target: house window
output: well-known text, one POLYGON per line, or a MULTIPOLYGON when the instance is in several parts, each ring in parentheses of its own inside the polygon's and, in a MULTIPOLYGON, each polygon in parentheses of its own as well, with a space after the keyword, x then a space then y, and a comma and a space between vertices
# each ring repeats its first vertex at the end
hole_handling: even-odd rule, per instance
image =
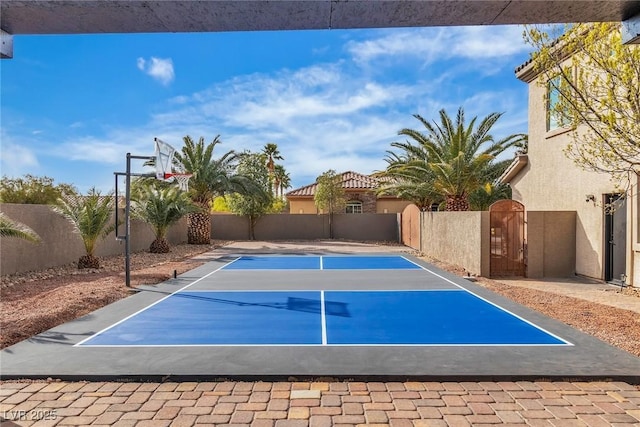
POLYGON ((348 201, 346 205, 346 213, 361 213, 363 212, 362 207, 362 202, 358 201, 348 201))
POLYGON ((548 81, 547 86, 547 126, 546 131, 552 131, 559 128, 567 127, 569 123, 567 107, 561 104, 562 101, 559 88, 562 83, 561 77, 559 76, 548 81))

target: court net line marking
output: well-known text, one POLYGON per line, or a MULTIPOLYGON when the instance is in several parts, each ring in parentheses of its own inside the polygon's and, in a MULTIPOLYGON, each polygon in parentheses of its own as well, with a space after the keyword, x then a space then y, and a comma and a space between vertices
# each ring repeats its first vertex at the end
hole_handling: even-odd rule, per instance
POLYGON ((195 280, 181 288, 169 294, 155 302, 139 310, 115 323, 99 331, 88 337, 73 345, 73 347, 78 347, 92 338, 101 334, 111 329, 135 316, 143 312, 165 300, 174 295, 184 290, 219 271, 227 265, 231 264, 241 258, 239 257, 222 266, 195 280))
POLYGON ((559 336, 534 323, 495 303, 483 297, 459 284, 458 284, 447 278, 415 262, 403 256, 400 256, 409 262, 418 266, 422 269, 443 280, 465 291, 491 305, 513 316, 539 330, 565 343, 565 345, 574 346, 574 344, 559 336))

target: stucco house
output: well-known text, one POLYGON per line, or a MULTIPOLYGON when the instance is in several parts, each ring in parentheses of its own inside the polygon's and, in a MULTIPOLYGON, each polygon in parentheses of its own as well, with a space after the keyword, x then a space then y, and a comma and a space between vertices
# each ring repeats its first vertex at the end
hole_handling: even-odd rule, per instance
MULTIPOLYGON (((341 174, 342 186, 345 190, 347 198, 347 204, 345 209, 345 213, 401 213, 405 207, 412 203, 393 196, 376 196, 375 191, 381 183, 380 179, 372 176, 350 171, 341 174)), ((314 214, 319 213, 314 202, 314 197, 317 186, 316 182, 293 190, 286 194, 290 209, 290 214, 314 214)))
MULTIPOLYGON (((536 72, 534 65, 530 60, 516 69, 516 77, 529 85, 529 137, 528 152, 517 156, 510 166, 500 178, 500 182, 509 183, 513 191, 513 199, 522 203, 527 211, 575 212, 575 227, 556 227, 557 241, 566 243, 569 239, 576 252, 568 251, 565 255, 575 267, 573 273, 601 280, 619 282, 622 278, 629 284, 640 287, 640 235, 639 222, 640 200, 638 196, 639 177, 635 176, 626 194, 621 194, 608 175, 585 170, 577 166, 563 151, 571 139, 574 128, 566 126, 554 119, 551 105, 554 101, 553 86, 539 80, 545 77, 536 72), (605 208, 607 203, 618 200, 614 212, 605 208)), ((552 242, 546 242, 547 247, 535 249, 545 257, 552 242)), ((535 248, 528 247, 530 253, 535 248)))

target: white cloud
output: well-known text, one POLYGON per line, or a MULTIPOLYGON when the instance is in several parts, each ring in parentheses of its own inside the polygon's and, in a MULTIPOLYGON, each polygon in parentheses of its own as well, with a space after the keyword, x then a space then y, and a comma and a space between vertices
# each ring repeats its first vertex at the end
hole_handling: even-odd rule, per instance
POLYGON ((175 76, 172 58, 163 59, 161 58, 151 57, 148 61, 141 57, 140 56, 137 60, 137 68, 144 72, 165 86, 169 84, 174 80, 175 76))
POLYGON ((15 177, 30 173, 35 173, 35 169, 39 168, 39 162, 35 153, 27 147, 9 142, 8 143, 4 137, 3 142, 0 148, 1 157, 2 175, 6 175, 11 177, 15 177))
MULTIPOLYGON (((350 58, 299 68, 237 76, 214 83, 209 88, 193 93, 183 93, 155 104, 150 118, 131 127, 111 126, 105 122, 98 131, 85 124, 81 129, 85 137, 68 136, 54 153, 58 160, 64 158, 70 170, 84 165, 92 176, 112 178, 112 172, 124 170, 126 152, 136 155, 153 155, 153 138, 158 137, 180 150, 183 136, 188 134, 197 139, 202 135, 208 142, 220 133, 223 144, 216 148, 216 156, 232 149, 258 151, 268 142, 275 142, 286 159, 283 163, 293 180, 293 186, 306 185, 327 169, 352 170, 366 174, 385 167, 384 157, 391 141, 404 139, 397 136, 397 131, 405 127, 418 129, 420 125, 411 115, 417 112, 428 120, 437 119, 437 111, 444 107, 452 116, 462 104, 469 119, 476 115, 482 117, 494 111, 506 111, 509 116, 501 119, 496 137, 510 133, 526 131, 526 85, 521 85, 523 90, 487 87, 484 81, 474 85, 477 69, 495 67, 504 68, 514 54, 523 51, 517 27, 499 27, 491 30, 474 28, 391 30, 368 32, 379 36, 368 41, 348 42, 347 48, 354 58, 370 66, 354 67, 350 58), (407 73, 407 69, 415 69, 416 59, 434 64, 414 74, 407 73), (390 68, 377 73, 378 60, 385 60, 390 68), (440 66, 440 59, 453 59, 448 64, 440 66)), ((174 79, 172 60, 153 58, 138 58, 137 67, 165 85, 174 79)), ((143 161, 135 161, 134 170, 141 171, 143 161)))
POLYGON ((366 62, 387 57, 401 56, 418 58, 427 63, 453 58, 472 59, 485 59, 505 57, 526 52, 531 49, 522 41, 522 29, 518 26, 507 26, 481 27, 429 28, 404 30, 400 31, 388 30, 383 30, 380 37, 368 40, 348 43, 346 48, 357 62, 366 62))

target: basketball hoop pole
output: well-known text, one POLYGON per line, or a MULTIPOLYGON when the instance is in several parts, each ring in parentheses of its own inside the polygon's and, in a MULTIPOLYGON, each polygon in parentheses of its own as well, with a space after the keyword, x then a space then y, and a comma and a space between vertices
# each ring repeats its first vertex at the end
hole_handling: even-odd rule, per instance
POLYGON ((131 176, 148 177, 154 177, 157 179, 164 179, 159 176, 159 172, 162 171, 163 177, 167 169, 171 172, 171 167, 173 156, 175 149, 170 145, 154 137, 156 147, 155 156, 141 156, 126 154, 126 172, 115 172, 115 227, 116 240, 125 241, 125 282, 127 287, 131 287, 130 272, 130 266, 131 244, 130 240, 131 228, 130 224, 131 206, 131 176), (118 200, 118 178, 125 175, 125 233, 123 236, 119 235, 118 200), (151 174, 131 173, 131 159, 148 160, 155 160, 156 173, 151 174))
POLYGON ((149 160, 153 160, 155 156, 137 156, 126 153, 126 172, 115 172, 115 226, 116 240, 125 241, 125 283, 127 287, 131 287, 130 274, 130 260, 131 250, 130 233, 131 193, 131 176, 150 177, 155 177, 155 174, 131 173, 131 159, 149 160), (119 235, 118 196, 118 177, 125 176, 125 235, 119 235))

